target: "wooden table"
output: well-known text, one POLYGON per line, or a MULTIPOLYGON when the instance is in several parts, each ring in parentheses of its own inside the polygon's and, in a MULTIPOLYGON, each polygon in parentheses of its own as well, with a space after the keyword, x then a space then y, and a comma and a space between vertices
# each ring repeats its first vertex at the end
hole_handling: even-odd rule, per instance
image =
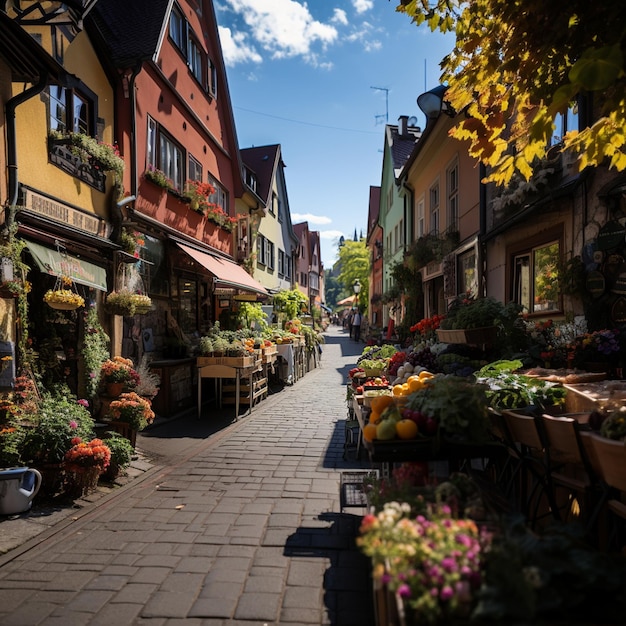
MULTIPOLYGON (((235 379, 235 419, 239 417, 241 382, 242 379, 248 379, 250 389, 254 389, 253 376, 255 372, 259 371, 259 367, 256 363, 255 365, 242 367, 219 365, 207 365, 197 367, 198 375, 197 414, 199 419, 201 415, 202 399, 202 379, 207 378, 211 378, 216 379, 216 383, 219 387, 216 394, 219 408, 222 406, 222 383, 223 379, 235 379)), ((251 411, 253 402, 251 397, 248 413, 251 411)))

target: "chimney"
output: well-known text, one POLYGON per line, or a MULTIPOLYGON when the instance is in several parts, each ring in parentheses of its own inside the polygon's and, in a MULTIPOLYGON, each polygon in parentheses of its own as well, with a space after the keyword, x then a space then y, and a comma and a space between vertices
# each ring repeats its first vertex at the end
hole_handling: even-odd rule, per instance
POLYGON ((408 130, 407 132, 408 124, 408 116, 406 115, 401 115, 398 120, 398 132, 399 136, 403 136, 401 137, 407 136, 408 130))

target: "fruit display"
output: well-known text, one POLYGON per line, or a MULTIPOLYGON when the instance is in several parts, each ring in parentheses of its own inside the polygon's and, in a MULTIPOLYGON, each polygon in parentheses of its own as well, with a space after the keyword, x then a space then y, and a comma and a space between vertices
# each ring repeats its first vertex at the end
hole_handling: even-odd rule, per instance
POLYGON ((367 423, 363 429, 363 437, 366 442, 401 440, 414 440, 419 438, 432 437, 437 431, 437 424, 432 420, 428 419, 419 412, 402 407, 401 398, 426 387, 436 375, 423 370, 420 375, 413 375, 405 384, 393 386, 390 391, 366 392, 371 394, 368 403, 371 409, 368 418, 367 423))

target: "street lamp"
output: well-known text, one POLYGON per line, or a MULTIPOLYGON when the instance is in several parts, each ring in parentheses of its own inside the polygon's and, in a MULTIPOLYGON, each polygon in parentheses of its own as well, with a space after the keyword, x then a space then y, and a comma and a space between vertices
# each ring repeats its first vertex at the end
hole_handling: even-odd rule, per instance
POLYGON ((455 113, 451 106, 444 99, 447 86, 443 85, 439 85, 427 92, 421 94, 417 99, 417 104, 427 117, 427 121, 430 119, 437 119, 442 112, 453 118, 455 113))
POLYGON ((355 301, 358 306, 359 295, 362 286, 358 278, 354 281, 353 285, 353 289, 355 296, 355 301))

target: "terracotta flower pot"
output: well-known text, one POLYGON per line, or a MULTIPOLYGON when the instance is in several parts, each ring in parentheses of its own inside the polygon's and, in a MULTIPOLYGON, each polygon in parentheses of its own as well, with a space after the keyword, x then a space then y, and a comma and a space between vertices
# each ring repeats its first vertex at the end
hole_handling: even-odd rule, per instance
POLYGON ((108 396, 114 398, 119 397, 122 393, 124 389, 124 383, 118 382, 106 383, 106 391, 108 396))

